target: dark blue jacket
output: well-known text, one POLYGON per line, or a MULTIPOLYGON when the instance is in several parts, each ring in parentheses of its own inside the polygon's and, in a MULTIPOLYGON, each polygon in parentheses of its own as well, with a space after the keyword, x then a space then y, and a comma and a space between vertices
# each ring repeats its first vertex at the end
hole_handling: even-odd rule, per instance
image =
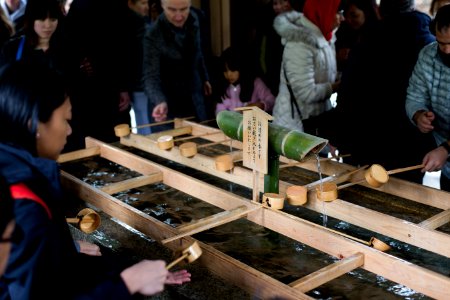
POLYGON ((41 204, 29 199, 15 199, 15 211, 16 229, 23 237, 19 243, 13 245, 5 274, 0 281, 0 299, 120 299, 129 299, 130 295, 118 272, 114 273, 95 266, 101 263, 102 257, 91 257, 77 252, 74 242, 64 216, 63 205, 64 198, 60 186, 59 168, 55 161, 32 156, 28 151, 0 143, 0 174, 6 179, 8 184, 24 183, 32 192, 42 199, 50 210, 50 216, 41 204))

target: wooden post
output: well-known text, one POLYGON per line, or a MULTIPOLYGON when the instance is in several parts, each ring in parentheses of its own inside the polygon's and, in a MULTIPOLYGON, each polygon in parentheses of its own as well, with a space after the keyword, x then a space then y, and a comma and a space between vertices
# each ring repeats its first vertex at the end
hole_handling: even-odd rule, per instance
POLYGON ((243 165, 253 170, 253 201, 259 202, 259 185, 260 173, 267 174, 268 170, 268 163, 267 159, 268 155, 268 121, 273 119, 273 117, 257 107, 253 106, 248 107, 243 107, 235 109, 238 111, 243 111, 243 165))

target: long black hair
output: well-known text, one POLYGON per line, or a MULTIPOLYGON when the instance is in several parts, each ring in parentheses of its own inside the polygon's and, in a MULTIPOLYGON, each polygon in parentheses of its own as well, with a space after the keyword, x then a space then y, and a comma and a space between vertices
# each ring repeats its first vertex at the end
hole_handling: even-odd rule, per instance
POLYGON ((50 41, 50 44, 54 40, 60 30, 64 16, 59 0, 28 0, 25 10, 24 17, 24 24, 23 33, 27 39, 27 44, 31 46, 37 46, 39 40, 38 36, 34 30, 34 22, 37 20, 44 20, 48 18, 58 19, 58 26, 50 41))
POLYGON ((63 104, 66 98, 66 84, 61 75, 55 71, 41 64, 26 63, 21 61, 17 61, 6 65, 0 71, 0 142, 22 147, 36 155, 36 135, 38 122, 46 123, 50 119, 54 111, 63 104))
MULTIPOLYGON (((238 82, 235 84, 240 84, 241 88, 240 97, 241 102, 249 102, 251 99, 254 87, 254 81, 256 77, 255 67, 250 56, 246 54, 243 50, 237 48, 229 47, 222 52, 221 59, 222 69, 224 73, 227 69, 231 71, 239 71, 240 74, 238 82)), ((223 89, 223 93, 225 93, 229 83, 224 81, 223 89)))

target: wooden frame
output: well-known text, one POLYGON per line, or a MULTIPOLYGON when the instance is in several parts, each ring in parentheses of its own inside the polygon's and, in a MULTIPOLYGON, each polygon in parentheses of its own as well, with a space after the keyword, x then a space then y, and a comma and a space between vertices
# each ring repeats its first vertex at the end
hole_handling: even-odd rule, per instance
MULTIPOLYGON (((426 187, 422 185, 394 178, 391 178, 388 183, 376 189, 383 192, 443 210, 439 215, 418 224, 394 217, 338 199, 327 204, 327 215, 395 239, 450 258, 450 235, 434 230, 440 226, 450 221, 450 213, 444 211, 450 210, 450 194, 444 191, 426 187)), ((232 173, 220 172, 215 169, 213 158, 198 154, 193 158, 186 158, 180 155, 176 146, 170 151, 161 151, 146 139, 153 139, 152 136, 131 135, 120 140, 122 144, 140 149, 180 163, 201 171, 252 189, 252 176, 250 170, 240 167, 235 167, 232 173)), ((357 168, 328 160, 321 163, 322 173, 329 175, 352 171, 357 168)), ((175 128, 191 128, 191 135, 200 135, 206 132, 213 132, 219 130, 189 121, 181 120, 175 123, 175 128)), ((321 213, 323 203, 316 199, 315 193, 308 193, 308 201, 305 207, 321 213)), ((307 161, 295 166, 317 172, 317 161, 307 161)), ((203 137, 207 140, 214 141, 223 139, 226 135, 215 134, 203 137)), ((280 193, 284 193, 291 183, 280 181, 280 193)), ((242 149, 242 143, 233 140, 233 148, 242 149)), ((281 161, 288 164, 294 162, 282 157, 281 161)), ((263 188, 263 180, 261 176, 259 186, 263 188)), ((359 184, 374 189, 367 184, 359 184)))
MULTIPOLYGON (((243 206, 249 211, 244 215, 248 220, 343 260, 287 285, 280 282, 228 256, 205 244, 199 243, 204 253, 198 261, 215 273, 252 294, 256 293, 263 298, 280 297, 288 299, 310 299, 304 293, 355 268, 360 267, 434 298, 445 299, 450 293, 450 278, 390 255, 326 230, 321 226, 282 212, 269 209, 259 204, 147 160, 123 150, 89 138, 85 140, 87 149, 77 153, 76 158, 97 155, 142 174, 141 178, 129 182, 134 188, 138 184, 146 184, 150 177, 174 188, 228 211, 243 206)), ((121 202, 100 189, 94 188, 62 171, 63 185, 81 198, 130 226, 159 241, 179 235, 183 230, 171 227, 121 202)), ((194 240, 186 235, 177 241, 168 242, 167 246, 172 249, 179 248, 180 244, 188 246, 194 240)), ((332 211, 336 214, 341 211, 339 207, 345 205, 345 201, 338 201, 332 211)), ((61 156, 61 161, 66 161, 74 155, 70 153, 61 156)), ((199 134, 199 127, 191 125, 193 134, 199 134)), ((128 188, 126 184, 118 185, 113 189, 117 192, 121 188, 128 188)), ((131 141, 140 136, 132 134, 130 137, 121 139, 131 141)), ((222 137, 218 134, 207 137, 213 141, 222 137)), ((176 148, 164 153, 176 156, 176 148)), ((420 230, 427 230, 428 234, 433 231, 415 224, 420 230)), ((241 177, 240 172, 231 175, 241 177)), ((314 202, 311 195, 308 202, 314 202)), ((185 126, 182 121, 179 127, 185 126)), ((242 177, 246 176, 243 169, 242 177)), ((146 145, 155 145, 151 142, 146 145)), ((332 209, 327 208, 327 213, 332 209)), ((197 160, 197 156, 192 159, 197 160)))

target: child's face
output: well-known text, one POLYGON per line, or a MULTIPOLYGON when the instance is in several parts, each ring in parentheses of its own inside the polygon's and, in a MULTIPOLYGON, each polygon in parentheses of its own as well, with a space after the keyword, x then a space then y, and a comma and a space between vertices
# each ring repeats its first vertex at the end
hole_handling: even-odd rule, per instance
POLYGON ((224 72, 223 73, 226 80, 231 84, 235 84, 239 79, 240 74, 239 71, 233 71, 226 68, 224 72))

